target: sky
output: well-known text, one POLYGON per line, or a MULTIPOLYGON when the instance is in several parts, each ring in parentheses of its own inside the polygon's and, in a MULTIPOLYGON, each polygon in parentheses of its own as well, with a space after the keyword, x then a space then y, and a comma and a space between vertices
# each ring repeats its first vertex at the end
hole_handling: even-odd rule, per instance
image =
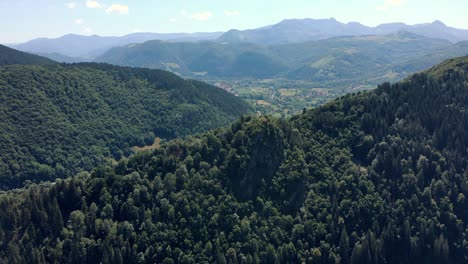
POLYGON ((156 32, 160 33, 187 32, 205 32, 226 31, 230 29, 250 29, 277 23, 284 19, 301 18, 334 18, 341 22, 359 22, 368 26, 375 26, 382 23, 401 22, 409 24, 426 23, 439 20, 452 27, 468 29, 468 0, 462 0, 123 0, 0 0, 0 22, 2 26, 0 33, 0 43, 19 43, 39 37, 53 38, 68 34, 119 36, 137 32, 156 32))

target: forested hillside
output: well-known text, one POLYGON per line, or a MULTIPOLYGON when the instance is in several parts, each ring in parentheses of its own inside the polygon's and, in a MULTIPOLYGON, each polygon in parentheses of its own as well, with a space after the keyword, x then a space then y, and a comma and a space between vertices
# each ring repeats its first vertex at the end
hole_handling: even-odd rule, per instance
POLYGON ((251 44, 222 44, 214 42, 181 42, 177 43, 161 41, 150 41, 140 44, 132 44, 122 47, 113 48, 97 58, 95 61, 127 66, 153 68, 160 68, 188 75, 199 75, 198 77, 208 76, 241 78, 245 77, 262 78, 268 78, 274 76, 287 69, 283 62, 265 47, 251 44))
POLYGON ((0 66, 7 65, 19 64, 24 65, 24 64, 33 65, 49 65, 57 63, 51 60, 44 57, 39 56, 23 52, 1 45, 0 46, 0 66))
POLYGON ((124 68, 102 64, 77 64, 73 65, 35 66, 5 66, 0 68, 0 188, 18 187, 25 180, 41 181, 72 175, 82 170, 90 170, 95 167, 131 154, 131 147, 151 145, 156 137, 167 139, 202 132, 228 124, 242 115, 248 113, 250 108, 238 98, 222 90, 198 81, 184 80, 171 73, 158 70, 124 68))
POLYGON ((245 117, 229 126, 198 136, 169 142, 153 153, 144 153, 122 160, 116 167, 102 167, 66 180, 59 180, 53 185, 32 186, 23 191, 8 192, 0 196, 0 242, 0 258, 6 262, 139 263, 466 263, 468 259, 468 211, 466 203, 468 192, 467 150, 468 128, 468 57, 447 62, 425 73, 417 74, 398 84, 385 83, 373 91, 344 96, 326 105, 286 120, 267 117, 245 117))
POLYGON ((467 54, 468 49, 452 45, 449 41, 424 37, 406 32, 401 32, 383 36, 355 36, 337 37, 324 40, 282 45, 266 46, 244 43, 189 42, 177 43, 158 41, 150 41, 145 43, 113 48, 96 59, 97 62, 104 62, 118 65, 138 67, 159 68, 198 78, 214 79, 218 78, 231 79, 257 78, 264 79, 278 78, 282 79, 314 81, 319 87, 332 82, 341 87, 343 83, 359 85, 364 84, 377 84, 389 79, 398 80, 410 74, 427 68, 449 58, 452 53, 467 54), (439 56, 433 56, 433 61, 422 58, 435 52, 442 52, 439 56), (418 61, 410 63, 413 59, 418 61))

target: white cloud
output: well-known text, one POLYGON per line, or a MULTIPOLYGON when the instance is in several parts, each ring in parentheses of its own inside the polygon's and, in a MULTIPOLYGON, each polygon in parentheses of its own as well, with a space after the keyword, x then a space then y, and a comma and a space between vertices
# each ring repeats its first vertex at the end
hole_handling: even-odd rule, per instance
POLYGON ((225 15, 230 16, 239 16, 240 14, 241 13, 237 10, 225 10, 224 13, 225 15))
POLYGON ((187 16, 188 15, 188 11, 184 9, 180 11, 180 14, 184 16, 187 16))
POLYGON ((401 6, 403 4, 403 0, 385 0, 383 4, 377 7, 377 10, 384 11, 392 7, 401 6))
POLYGON ((174 23, 178 22, 177 21, 177 19, 175 18, 171 18, 170 17, 169 22, 174 23))
POLYGON ((203 11, 205 12, 194 13, 189 17, 195 20, 201 21, 205 21, 209 20, 212 16, 212 13, 209 11, 203 11))
POLYGON ((125 15, 129 13, 129 7, 125 5, 116 4, 112 4, 109 8, 106 9, 106 13, 110 14, 111 13, 115 12, 120 14, 125 15))
POLYGON ((69 2, 65 4, 66 7, 70 9, 73 9, 78 5, 74 2, 69 2))
POLYGON ((76 25, 82 25, 84 22, 85 21, 81 18, 77 18, 79 19, 75 19, 73 23, 76 25))
POLYGON ((102 8, 103 6, 97 1, 91 0, 87 0, 86 2, 86 6, 89 8, 102 8))

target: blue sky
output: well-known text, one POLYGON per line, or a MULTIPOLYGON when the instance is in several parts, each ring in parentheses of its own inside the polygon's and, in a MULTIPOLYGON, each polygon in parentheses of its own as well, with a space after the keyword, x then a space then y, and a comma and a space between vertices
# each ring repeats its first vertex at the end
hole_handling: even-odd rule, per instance
POLYGON ((410 24, 430 22, 438 19, 450 26, 468 29, 468 1, 464 0, 287 0, 132 0, 0 0, 0 21, 3 26, 0 35, 0 43, 17 43, 40 37, 57 37, 70 33, 88 35, 123 35, 135 32, 192 32, 225 31, 233 28, 240 29, 254 28, 276 23, 286 18, 328 18, 333 17, 342 22, 357 21, 369 26, 390 22, 404 22, 410 24))

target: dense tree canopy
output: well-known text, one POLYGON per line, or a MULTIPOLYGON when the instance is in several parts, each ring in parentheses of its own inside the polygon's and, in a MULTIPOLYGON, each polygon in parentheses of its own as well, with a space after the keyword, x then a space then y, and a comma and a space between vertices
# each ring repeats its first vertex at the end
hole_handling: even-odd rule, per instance
POLYGON ((131 146, 151 145, 155 137, 166 139, 197 133, 228 124, 249 111, 248 105, 232 95, 218 88, 196 81, 182 79, 171 73, 157 70, 124 68, 102 64, 77 64, 73 65, 29 66, 5 66, 0 68, 0 188, 16 187, 24 180, 47 180, 74 174, 82 170, 89 170, 104 163, 110 159, 118 160, 123 156, 131 155, 131 146))
POLYGON ((114 167, 102 167, 53 184, 33 185, 25 190, 5 193, 0 198, 0 242, 0 258, 6 262, 139 263, 466 263, 468 259, 468 211, 465 198, 468 194, 467 146, 468 132, 468 58, 461 58, 444 64, 428 72, 415 75, 398 84, 382 84, 375 91, 344 96, 324 106, 286 120, 267 117, 244 117, 230 126, 187 139, 170 141, 156 151, 142 153, 123 160, 114 167))

